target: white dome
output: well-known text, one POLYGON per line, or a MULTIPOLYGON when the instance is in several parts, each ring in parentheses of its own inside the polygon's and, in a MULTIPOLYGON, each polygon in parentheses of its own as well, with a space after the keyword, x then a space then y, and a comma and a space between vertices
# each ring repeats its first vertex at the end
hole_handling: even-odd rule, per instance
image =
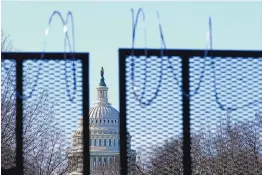
POLYGON ((89 121, 91 134, 99 133, 108 134, 118 134, 119 130, 119 112, 114 108, 110 105, 96 105, 89 109, 89 121))
POLYGON ((119 112, 114 108, 110 105, 98 105, 91 107, 89 110, 89 119, 100 120, 118 120, 119 118, 119 112))

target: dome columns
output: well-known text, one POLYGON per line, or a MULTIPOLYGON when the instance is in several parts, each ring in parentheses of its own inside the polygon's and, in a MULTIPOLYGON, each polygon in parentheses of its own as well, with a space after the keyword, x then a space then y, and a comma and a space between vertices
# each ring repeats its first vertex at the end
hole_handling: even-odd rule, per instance
POLYGON ((108 103, 108 97, 107 93, 108 89, 106 86, 99 86, 97 89, 97 102, 104 103, 108 103))
POLYGON ((102 66, 101 73, 101 77, 99 85, 97 88, 97 102, 94 104, 106 105, 110 105, 110 103, 108 103, 108 89, 105 82, 104 75, 104 70, 102 66))

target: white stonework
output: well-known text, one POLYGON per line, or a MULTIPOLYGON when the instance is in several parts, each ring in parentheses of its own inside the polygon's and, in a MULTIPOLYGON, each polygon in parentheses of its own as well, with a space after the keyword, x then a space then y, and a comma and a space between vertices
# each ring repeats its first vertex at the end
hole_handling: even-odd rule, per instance
MULTIPOLYGON (((119 165, 119 147, 120 143, 119 136, 119 123, 120 125, 119 116, 119 112, 114 108, 111 105, 108 101, 108 89, 104 81, 104 78, 102 72, 101 73, 102 78, 97 89, 97 94, 98 98, 94 105, 89 109, 90 137, 89 143, 90 145, 90 170, 91 174, 113 174, 104 168, 100 165, 106 167, 110 165, 110 169, 117 169, 113 171, 117 171, 120 170, 119 165), (101 167, 105 172, 101 173, 101 167)), ((69 175, 82 175, 83 165, 83 147, 82 140, 83 136, 82 129, 83 123, 83 119, 81 118, 77 129, 73 136, 73 141, 72 148, 69 154, 69 175)), ((129 144, 131 138, 129 135, 128 140, 129 144)))

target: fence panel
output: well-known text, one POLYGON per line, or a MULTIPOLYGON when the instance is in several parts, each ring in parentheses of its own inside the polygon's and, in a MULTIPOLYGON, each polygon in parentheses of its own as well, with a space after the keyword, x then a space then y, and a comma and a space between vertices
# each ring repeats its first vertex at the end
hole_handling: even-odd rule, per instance
POLYGON ((16 137, 17 142, 16 159, 16 169, 21 174, 61 174, 72 173, 77 171, 82 173, 85 168, 85 173, 89 172, 89 133, 88 128, 89 124, 88 115, 89 100, 88 95, 88 53, 80 53, 74 54, 74 60, 71 54, 55 53, 46 53, 43 55, 40 53, 4 53, 3 55, 5 60, 14 59, 17 63, 16 68, 17 72, 16 77, 19 81, 16 82, 17 86, 15 90, 14 99, 17 99, 16 106, 18 112, 16 123, 16 128, 17 132, 16 137), (83 128, 87 128, 79 134, 75 133, 78 123, 83 116, 83 128), (83 146, 79 149, 74 146, 80 141, 83 146))
POLYGON ((261 128, 262 86, 262 52, 256 51, 236 51, 214 50, 210 51, 202 50, 164 50, 151 49, 147 50, 147 58, 143 49, 119 49, 120 91, 120 110, 121 160, 122 164, 121 169, 122 173, 134 174, 138 173, 161 174, 257 174, 261 173, 262 153, 261 146, 262 132, 261 128), (137 160, 133 161, 133 154, 137 154, 137 160))

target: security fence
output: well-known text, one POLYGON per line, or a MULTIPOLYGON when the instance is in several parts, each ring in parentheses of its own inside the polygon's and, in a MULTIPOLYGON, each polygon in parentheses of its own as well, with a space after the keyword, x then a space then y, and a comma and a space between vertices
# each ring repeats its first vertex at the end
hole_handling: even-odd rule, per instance
MULTIPOLYGON (((1 70, 2 74, 1 95, 1 113, 2 163, 6 164, 1 168, 8 169, 13 168, 16 174, 64 174, 72 168, 67 160, 73 133, 78 123, 79 118, 83 116, 88 116, 89 100, 89 53, 32 53, 16 52, 14 53, 2 53, 1 70)), ((84 174, 89 174, 89 148, 88 141, 84 142, 83 165, 84 163, 84 174)), ((83 127, 83 139, 89 140, 89 131, 88 127, 83 127)), ((83 125, 89 126, 89 122, 88 117, 83 117, 83 125)))
MULTIPOLYGON (((262 51, 188 50, 177 50, 139 49, 119 49, 120 113, 120 154, 121 174, 250 174, 259 174, 262 170, 262 126, 262 51)), ((88 116, 89 100, 89 62, 89 53, 68 54, 60 53, 19 53, 2 53, 1 115, 2 163, 4 158, 6 169, 15 166, 18 174, 35 174, 36 169, 43 174, 56 174, 70 172, 75 168, 83 168, 83 174, 90 174, 89 146, 89 121, 88 117, 83 117, 83 159, 76 159, 85 166, 71 167, 67 159, 73 132, 82 116, 88 116)))
POLYGON ((181 174, 187 175, 194 174, 214 174, 218 175, 237 174, 260 174, 262 170, 262 74, 262 51, 202 50, 139 49, 119 49, 120 121, 120 142, 121 174, 181 174), (134 149, 136 153, 136 162, 131 161, 130 155, 134 149), (128 138, 131 134, 131 149, 128 138), (131 167, 135 167, 135 173, 131 167))

